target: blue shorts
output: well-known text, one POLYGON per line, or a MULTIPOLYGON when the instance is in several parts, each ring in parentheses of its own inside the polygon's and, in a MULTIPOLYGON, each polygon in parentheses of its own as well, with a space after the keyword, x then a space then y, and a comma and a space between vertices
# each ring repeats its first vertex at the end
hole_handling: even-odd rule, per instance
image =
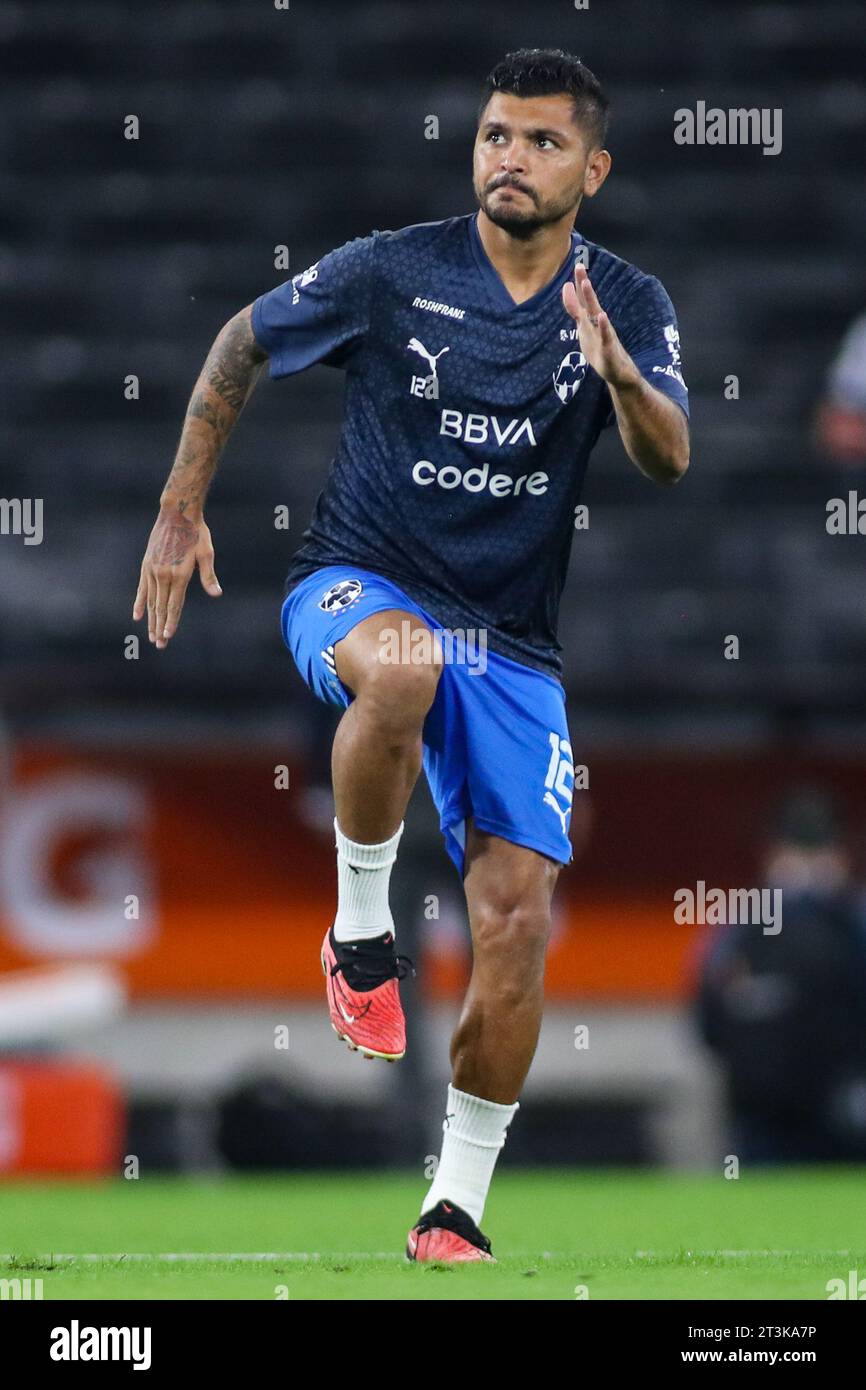
MULTIPOLYGON (((284 601, 281 616, 282 633, 300 673, 311 690, 326 703, 347 707, 355 697, 337 676, 333 649, 359 622, 382 610, 402 609, 418 616, 439 636, 445 657, 437 692, 423 726, 423 764, 449 854, 463 877, 466 821, 470 815, 479 829, 539 852, 565 865, 573 858, 568 832, 574 781, 573 758, 566 718, 564 688, 555 678, 487 650, 483 634, 453 632, 450 638, 432 614, 423 609, 393 582, 363 569, 341 565, 322 568, 299 583, 284 601)), ((406 645, 394 648, 394 659, 413 659, 406 645)))

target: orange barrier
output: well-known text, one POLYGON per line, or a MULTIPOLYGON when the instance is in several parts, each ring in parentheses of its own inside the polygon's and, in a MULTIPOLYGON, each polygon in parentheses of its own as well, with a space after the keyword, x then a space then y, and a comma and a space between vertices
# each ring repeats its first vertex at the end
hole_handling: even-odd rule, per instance
POLYGON ((0 1174, 87 1174, 118 1173, 120 1163, 124 1121, 123 1102, 118 1085, 107 1069, 98 1064, 34 1060, 28 1061, 0 1062, 0 1174))
MULTIPOLYGON (((289 790, 276 773, 280 752, 261 748, 226 752, 115 751, 80 752, 32 747, 15 749, 14 788, 4 800, 0 842, 0 971, 65 959, 107 960, 120 967, 133 996, 320 996, 319 945, 334 904, 335 870, 331 836, 310 831, 294 813, 304 770, 292 767, 289 790)), ((694 757, 594 757, 589 773, 592 814, 584 817, 587 845, 561 879, 562 929, 551 945, 547 975, 548 994, 558 998, 670 999, 685 996, 703 928, 674 923, 673 893, 689 883, 756 885, 766 807, 791 776, 790 760, 694 757)), ((866 764, 799 759, 796 775, 822 778, 857 807, 863 804, 866 764)), ((437 995, 452 995, 465 979, 465 956, 443 956, 440 935, 424 976, 437 995)), ((459 892, 458 879, 442 848, 442 875, 459 892)))

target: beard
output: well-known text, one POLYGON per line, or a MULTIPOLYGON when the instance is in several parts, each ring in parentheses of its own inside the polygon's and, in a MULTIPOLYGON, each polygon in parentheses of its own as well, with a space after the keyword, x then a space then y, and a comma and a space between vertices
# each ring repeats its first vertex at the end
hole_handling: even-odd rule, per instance
POLYGON ((517 240, 529 240, 542 228, 560 220, 570 212, 575 213, 579 199, 579 193, 558 200, 554 203, 538 204, 534 193, 528 193, 528 200, 532 202, 532 206, 504 201, 496 198, 498 188, 479 195, 476 189, 479 204, 489 220, 517 240))

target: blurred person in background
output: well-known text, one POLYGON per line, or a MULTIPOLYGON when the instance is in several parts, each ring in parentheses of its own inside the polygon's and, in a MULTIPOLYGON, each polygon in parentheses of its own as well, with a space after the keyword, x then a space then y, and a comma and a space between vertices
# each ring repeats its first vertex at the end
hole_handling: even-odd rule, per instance
POLYGON ((866 313, 862 313, 849 326, 829 373, 826 394, 818 409, 815 424, 816 445, 828 463, 846 469, 866 468, 866 313))
POLYGON ((728 924, 714 929, 702 966, 696 1010, 700 1033, 723 1067, 730 1126, 729 1149, 743 1161, 758 1163, 866 1160, 866 914, 862 892, 854 881, 837 808, 831 797, 818 788, 801 788, 789 795, 780 806, 764 866, 764 885, 782 891, 781 931, 766 935, 760 924, 728 924))

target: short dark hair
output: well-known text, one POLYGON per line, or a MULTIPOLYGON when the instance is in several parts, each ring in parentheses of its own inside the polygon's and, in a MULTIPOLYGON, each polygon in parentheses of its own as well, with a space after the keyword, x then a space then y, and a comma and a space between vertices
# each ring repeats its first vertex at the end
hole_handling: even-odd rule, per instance
POLYGON ((524 98, 549 95, 566 94, 572 97, 574 120, 584 128, 590 148, 602 147, 607 136, 609 103, 597 78, 576 56, 559 49, 524 48, 507 54, 492 70, 486 79, 483 98, 478 109, 478 122, 492 96, 497 90, 524 98))

